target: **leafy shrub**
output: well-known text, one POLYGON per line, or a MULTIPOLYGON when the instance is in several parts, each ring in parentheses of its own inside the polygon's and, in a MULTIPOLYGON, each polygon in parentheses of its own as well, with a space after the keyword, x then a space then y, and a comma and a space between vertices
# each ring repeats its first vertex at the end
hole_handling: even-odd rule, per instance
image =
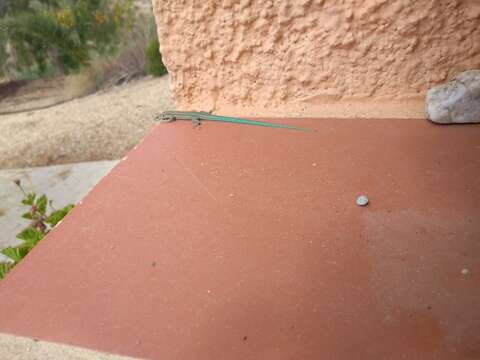
POLYGON ((15 0, 7 3, 7 9, 0 18, 0 75, 6 71, 6 64, 9 60, 14 63, 15 71, 23 71, 27 69, 32 69, 43 76, 51 65, 60 73, 67 73, 78 69, 88 64, 93 53, 104 54, 113 53, 119 44, 121 31, 131 26, 133 19, 133 12, 130 0, 117 0, 111 3, 107 0, 15 0))
POLYGON ((145 52, 147 60, 147 65, 148 73, 157 76, 162 76, 168 72, 164 64, 163 63, 161 54, 159 48, 159 42, 157 38, 150 41, 150 43, 145 52))
POLYGON ((37 243, 63 219, 74 206, 70 204, 58 210, 54 209, 51 203, 45 195, 37 197, 36 193, 25 193, 18 180, 16 183, 25 194, 22 204, 29 206, 29 211, 25 212, 22 217, 31 221, 28 227, 27 227, 16 236, 25 242, 15 247, 8 247, 0 251, 4 255, 12 261, 8 262, 0 262, 0 279, 4 277, 10 270, 28 254, 37 243), (51 213, 47 213, 47 203, 52 209, 51 213))

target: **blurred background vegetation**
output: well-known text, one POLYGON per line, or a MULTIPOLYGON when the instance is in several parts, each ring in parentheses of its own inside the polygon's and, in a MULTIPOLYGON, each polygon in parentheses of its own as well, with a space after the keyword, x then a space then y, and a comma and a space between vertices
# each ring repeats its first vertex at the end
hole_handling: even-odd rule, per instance
POLYGON ((160 55, 155 23, 151 12, 138 11, 131 0, 0 0, 0 82, 5 81, 42 78, 67 75, 74 75, 79 94, 118 84, 149 73, 159 77, 167 72, 160 55))

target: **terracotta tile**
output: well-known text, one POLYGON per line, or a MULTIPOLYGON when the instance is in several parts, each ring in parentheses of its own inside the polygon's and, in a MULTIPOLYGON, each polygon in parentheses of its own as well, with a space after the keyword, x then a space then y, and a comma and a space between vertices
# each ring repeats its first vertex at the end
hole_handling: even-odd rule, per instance
POLYGON ((333 120, 304 119, 283 121, 315 129, 308 133, 258 127, 208 123, 195 130, 187 121, 160 125, 110 173, 64 221, 0 285, 0 331, 133 356, 163 359, 469 359, 480 358, 480 126, 437 126, 418 120, 333 120), (366 194, 371 202, 366 208, 355 205, 356 196, 366 194))

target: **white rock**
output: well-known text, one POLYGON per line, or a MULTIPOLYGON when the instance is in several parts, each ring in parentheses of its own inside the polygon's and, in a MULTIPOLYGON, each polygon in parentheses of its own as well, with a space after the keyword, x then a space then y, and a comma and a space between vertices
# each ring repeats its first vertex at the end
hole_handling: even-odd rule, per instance
POLYGON ((457 75, 454 79, 447 83, 434 87, 427 92, 426 107, 427 118, 433 122, 442 124, 459 123, 480 123, 480 70, 470 70, 457 75))

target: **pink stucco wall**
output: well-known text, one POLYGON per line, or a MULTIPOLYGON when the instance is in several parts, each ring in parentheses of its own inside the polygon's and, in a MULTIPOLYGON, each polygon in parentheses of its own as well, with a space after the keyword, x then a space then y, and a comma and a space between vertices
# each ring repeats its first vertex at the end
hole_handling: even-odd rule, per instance
POLYGON ((171 86, 178 109, 215 111, 220 113, 250 115, 423 117, 425 92, 430 87, 448 79, 460 71, 480 67, 480 1, 475 0, 252 0, 153 0, 162 54, 171 75, 171 86))

